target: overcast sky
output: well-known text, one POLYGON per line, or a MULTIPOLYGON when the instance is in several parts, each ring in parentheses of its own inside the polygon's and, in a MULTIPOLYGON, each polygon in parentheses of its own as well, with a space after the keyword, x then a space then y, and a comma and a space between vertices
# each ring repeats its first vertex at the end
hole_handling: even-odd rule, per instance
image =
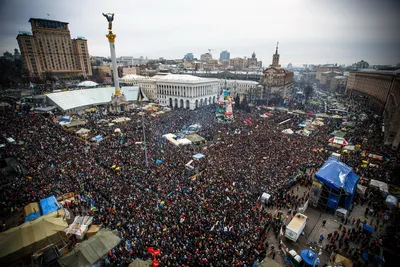
POLYGON ((400 64, 400 40, 399 27, 400 1, 392 0, 249 0, 242 1, 228 0, 102 0, 0 0, 0 12, 2 37, 0 41, 0 52, 10 51, 18 47, 16 37, 19 31, 30 31, 29 18, 46 18, 68 22, 72 37, 83 36, 88 39, 89 51, 90 55, 109 56, 110 52, 105 34, 107 34, 107 22, 101 13, 116 13, 112 28, 117 35, 116 44, 116 56, 127 56, 155 58, 181 58, 188 52, 192 52, 197 57, 211 49, 214 58, 219 58, 219 53, 223 50, 228 50, 232 57, 249 57, 254 50, 259 60, 263 61, 264 66, 269 65, 278 40, 282 66, 291 62, 296 65, 327 63, 350 64, 363 59, 372 64, 400 64))

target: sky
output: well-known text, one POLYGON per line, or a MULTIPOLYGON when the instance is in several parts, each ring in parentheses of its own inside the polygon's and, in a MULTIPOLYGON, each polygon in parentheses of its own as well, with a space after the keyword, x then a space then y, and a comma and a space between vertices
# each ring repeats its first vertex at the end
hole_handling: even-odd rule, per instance
POLYGON ((271 63, 277 40, 279 43, 280 62, 284 67, 289 63, 296 65, 334 63, 347 65, 363 60, 372 64, 384 64, 395 65, 400 63, 400 36, 398 28, 400 20, 400 1, 392 0, 250 0, 243 1, 233 0, 102 0, 0 0, 0 12, 2 37, 0 41, 0 53, 18 48, 16 37, 19 31, 32 31, 28 22, 29 18, 45 18, 68 22, 72 37, 84 36, 88 41, 90 55, 108 57, 110 53, 106 37, 108 24, 102 13, 114 13, 113 30, 116 36, 116 56, 126 56, 174 59, 181 58, 190 51, 197 57, 211 49, 214 58, 219 58, 219 53, 223 50, 228 50, 232 57, 250 57, 254 51, 258 59, 262 60, 265 67, 271 63))

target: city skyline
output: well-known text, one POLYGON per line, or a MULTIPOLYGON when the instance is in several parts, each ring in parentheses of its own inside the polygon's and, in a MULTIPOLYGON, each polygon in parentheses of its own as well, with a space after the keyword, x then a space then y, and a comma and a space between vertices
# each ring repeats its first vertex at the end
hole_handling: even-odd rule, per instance
POLYGON ((191 52, 198 58, 211 47, 213 58, 219 59, 220 51, 228 50, 232 57, 251 57, 253 50, 266 67, 270 64, 278 40, 282 67, 290 63, 294 65, 334 63, 350 65, 363 59, 373 65, 385 64, 392 65, 400 64, 400 37, 396 33, 399 20, 397 16, 400 4, 388 0, 376 2, 355 0, 351 2, 340 0, 333 2, 328 1, 292 0, 276 3, 267 3, 263 1, 249 0, 245 4, 226 1, 202 1, 200 5, 195 2, 172 0, 165 3, 157 0, 134 3, 122 1, 117 4, 106 1, 86 2, 71 1, 67 4, 53 2, 50 4, 43 0, 25 2, 21 0, 13 1, 6 0, 1 4, 0 15, 3 19, 3 37, 0 41, 1 52, 10 51, 18 47, 16 37, 19 31, 30 31, 29 18, 42 18, 68 22, 72 37, 83 36, 88 40, 89 53, 93 56, 109 56, 108 43, 105 37, 107 30, 107 24, 101 12, 115 12, 113 30, 117 34, 116 45, 117 57, 125 56, 174 59, 183 58, 185 54, 191 52))

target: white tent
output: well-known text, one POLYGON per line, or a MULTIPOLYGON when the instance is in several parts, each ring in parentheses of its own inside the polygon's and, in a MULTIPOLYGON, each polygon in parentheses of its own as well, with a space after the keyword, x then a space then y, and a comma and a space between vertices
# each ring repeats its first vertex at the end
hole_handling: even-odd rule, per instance
POLYGON ((354 151, 355 150, 355 146, 353 145, 348 145, 344 147, 344 149, 350 151, 354 151))
POLYGON ((119 118, 112 120, 112 122, 117 123, 129 121, 132 119, 126 117, 122 117, 120 118, 119 118))
POLYGON ((348 143, 344 138, 338 137, 332 137, 334 138, 330 138, 329 141, 331 143, 340 145, 345 146, 349 145, 348 144, 348 143))
POLYGON ((289 129, 282 130, 282 133, 289 134, 293 134, 294 132, 294 131, 290 129, 289 129))
POLYGON ((381 191, 386 195, 390 194, 389 193, 388 184, 381 181, 376 180, 372 179, 370 181, 370 186, 376 187, 380 189, 380 191, 381 191))
POLYGON ((181 144, 184 145, 189 145, 193 143, 188 139, 186 138, 181 138, 183 139, 176 140, 181 144))
POLYGON ((99 85, 95 82, 91 81, 84 81, 80 83, 79 82, 78 87, 95 87, 99 85))
POLYGON ((264 192, 261 197, 261 202, 266 203, 268 202, 271 196, 270 194, 264 192))
POLYGON ((89 132, 90 132, 90 130, 85 128, 82 128, 75 133, 80 134, 85 134, 89 132))
POLYGON ((161 137, 166 138, 172 138, 170 137, 175 138, 176 138, 176 135, 175 135, 171 133, 167 133, 169 134, 165 134, 161 137))

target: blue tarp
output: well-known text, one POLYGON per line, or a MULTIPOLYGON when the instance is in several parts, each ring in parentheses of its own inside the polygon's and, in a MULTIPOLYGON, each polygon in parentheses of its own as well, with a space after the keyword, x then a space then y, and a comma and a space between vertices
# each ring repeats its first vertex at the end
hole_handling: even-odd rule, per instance
POLYGON ((312 251, 310 250, 302 250, 300 254, 301 257, 306 264, 310 265, 314 265, 315 262, 318 262, 318 255, 312 251))
POLYGON ((30 214, 25 218, 25 222, 28 222, 33 220, 41 216, 40 213, 41 212, 35 212, 30 214))
POLYGON ((356 188, 359 177, 354 173, 350 167, 336 159, 331 156, 325 163, 318 171, 315 175, 315 178, 329 187, 333 188, 336 190, 340 190, 340 188, 343 188, 345 192, 351 195, 354 195, 356 191, 356 188))
POLYGON ((42 211, 42 214, 45 215, 50 213, 59 209, 58 205, 57 207, 57 202, 55 196, 50 196, 50 197, 43 199, 40 200, 40 207, 42 211))
POLYGON ((364 224, 363 229, 372 233, 373 233, 373 227, 369 225, 365 225, 364 224))
POLYGON ((198 159, 200 159, 206 156, 200 153, 197 154, 193 155, 193 158, 198 159))
POLYGON ((70 117, 69 116, 65 116, 63 117, 62 117, 58 120, 61 121, 65 121, 69 122, 70 121, 70 117))
POLYGON ((90 140, 98 142, 102 140, 103 139, 102 136, 99 135, 94 137, 90 140))

